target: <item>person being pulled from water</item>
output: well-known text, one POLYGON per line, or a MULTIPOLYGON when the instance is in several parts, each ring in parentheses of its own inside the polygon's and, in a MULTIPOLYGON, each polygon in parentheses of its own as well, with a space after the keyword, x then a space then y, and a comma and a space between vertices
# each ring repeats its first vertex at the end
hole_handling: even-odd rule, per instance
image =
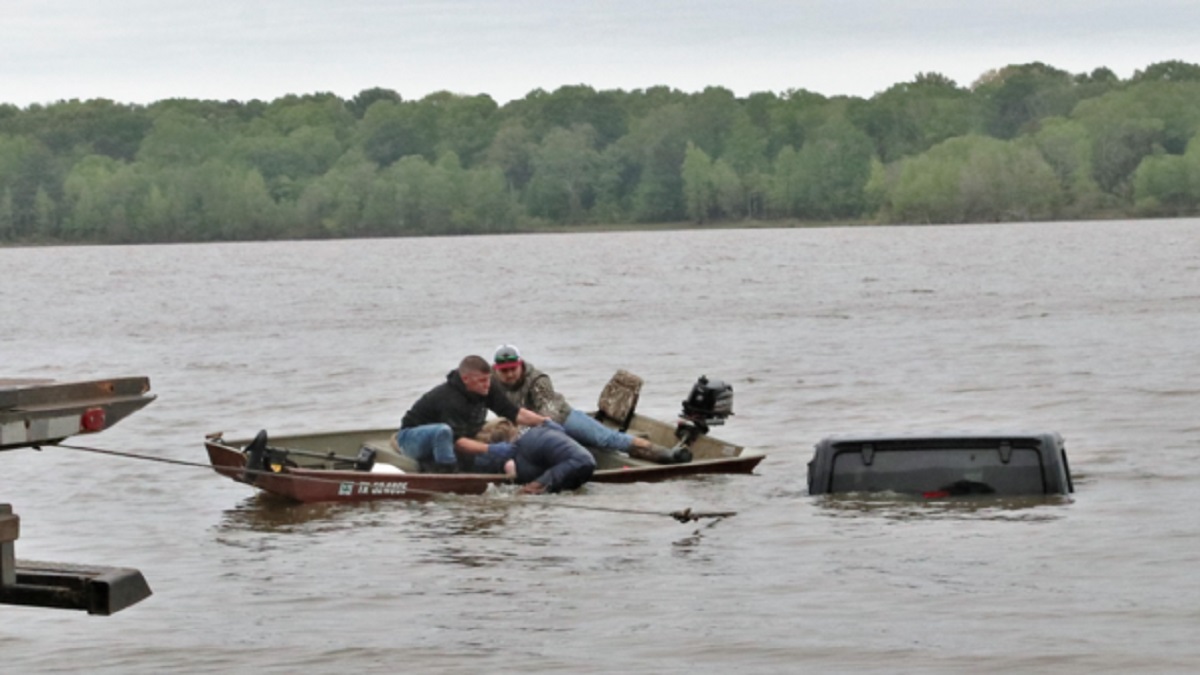
POLYGON ((423 471, 449 473, 459 470, 473 472, 476 456, 494 454, 498 459, 509 460, 514 450, 511 444, 487 444, 474 439, 485 423, 488 410, 517 424, 536 427, 546 422, 547 417, 513 403, 509 398, 491 386, 491 367, 483 357, 472 355, 464 358, 456 369, 447 374, 446 381, 423 394, 405 414, 396 437, 397 443, 404 454, 420 463, 423 471))
POLYGON ((551 420, 520 435, 515 425, 503 418, 487 423, 476 439, 492 446, 509 444, 515 449, 510 459, 502 460, 503 453, 489 453, 476 456, 474 471, 481 473, 505 473, 521 486, 520 492, 526 494, 554 493, 579 488, 590 480, 596 467, 595 458, 587 449, 569 437, 561 426, 551 420))
POLYGON ((495 351, 493 361, 493 376, 494 382, 512 404, 534 411, 551 419, 563 428, 568 436, 585 446, 620 451, 636 457, 662 463, 670 463, 689 460, 691 455, 654 444, 647 439, 633 436, 608 427, 587 414, 574 409, 554 388, 549 376, 522 359, 520 352, 514 345, 502 345, 495 351))

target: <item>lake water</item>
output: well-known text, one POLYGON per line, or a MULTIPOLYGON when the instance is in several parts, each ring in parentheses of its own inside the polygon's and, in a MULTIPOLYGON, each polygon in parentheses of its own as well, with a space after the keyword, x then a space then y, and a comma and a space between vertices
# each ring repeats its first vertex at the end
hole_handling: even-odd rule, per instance
POLYGON ((654 485, 590 485, 577 495, 339 506, 281 506, 207 470, 50 448, 0 453, 0 495, 23 519, 18 558, 137 567, 155 590, 152 598, 108 618, 58 610, 0 606, 0 662, 5 672, 212 673, 507 672, 1193 672, 1200 668, 1200 519, 1194 514, 1200 492, 1200 220, 919 227, 701 231, 123 247, 0 249, 0 377, 72 379, 149 375, 157 401, 103 434, 73 439, 82 444, 203 463, 206 432, 240 436, 397 425, 406 408, 465 356, 512 341, 580 408, 589 409, 615 369, 626 368, 645 378, 639 411, 670 420, 700 374, 733 383, 735 416, 714 434, 770 454, 753 475, 705 477, 654 485), (1065 437, 1077 488, 1071 499, 1035 501, 920 501, 808 497, 804 472, 815 442, 834 433, 1053 430, 1065 437), (733 518, 683 525, 662 514, 684 508, 738 512, 733 518))

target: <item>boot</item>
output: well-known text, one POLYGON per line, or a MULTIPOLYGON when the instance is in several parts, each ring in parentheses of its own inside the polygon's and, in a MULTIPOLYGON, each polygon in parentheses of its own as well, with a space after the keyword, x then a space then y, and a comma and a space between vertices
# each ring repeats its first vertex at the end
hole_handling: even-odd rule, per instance
POLYGON ((649 447, 634 445, 629 448, 629 456, 661 464, 687 463, 692 460, 692 453, 686 447, 670 448, 654 444, 649 447))

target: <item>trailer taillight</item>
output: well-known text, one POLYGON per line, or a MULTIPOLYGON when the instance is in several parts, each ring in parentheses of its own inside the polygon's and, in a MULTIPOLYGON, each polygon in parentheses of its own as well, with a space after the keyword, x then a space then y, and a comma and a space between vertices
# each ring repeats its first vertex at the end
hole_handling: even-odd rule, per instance
POLYGON ((83 413, 80 418, 80 432, 95 432, 102 431, 106 426, 106 416, 104 408, 90 408, 83 413))

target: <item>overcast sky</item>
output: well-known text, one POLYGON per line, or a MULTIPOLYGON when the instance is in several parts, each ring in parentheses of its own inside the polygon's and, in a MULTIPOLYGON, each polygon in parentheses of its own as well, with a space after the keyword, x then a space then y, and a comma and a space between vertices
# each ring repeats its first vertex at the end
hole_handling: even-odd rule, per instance
POLYGON ((502 104, 532 91, 574 84, 629 90, 662 84, 690 92, 712 85, 728 87, 741 97, 757 91, 805 89, 823 94, 869 96, 923 72, 938 72, 967 87, 988 69, 1038 60, 1076 74, 1106 65, 1123 78, 1153 63, 1176 59, 1200 64, 1200 0, 989 0, 607 0, 21 0, 1 0, 0 5, 0 102, 22 106, 74 98, 105 98, 125 103, 147 103, 167 98, 270 100, 283 95, 330 92, 346 98, 372 86, 393 89, 409 100, 440 90, 490 95, 502 104))

